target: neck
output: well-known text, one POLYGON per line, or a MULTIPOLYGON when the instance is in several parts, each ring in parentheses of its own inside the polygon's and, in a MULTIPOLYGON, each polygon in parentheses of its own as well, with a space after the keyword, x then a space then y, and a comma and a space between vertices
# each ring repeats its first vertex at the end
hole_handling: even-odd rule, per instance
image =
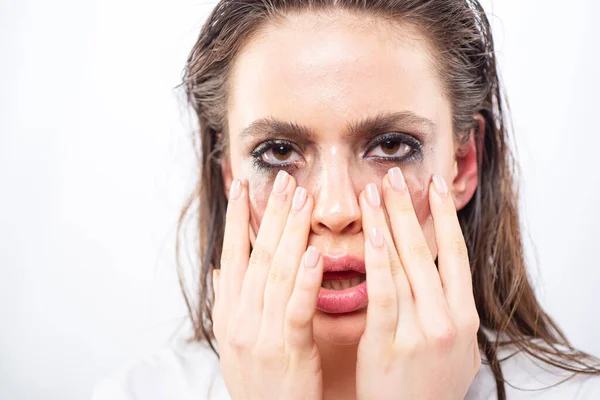
POLYGON ((358 345, 334 345, 330 343, 317 343, 321 357, 323 370, 323 391, 325 400, 335 400, 339 399, 350 400, 356 399, 356 366, 358 345))

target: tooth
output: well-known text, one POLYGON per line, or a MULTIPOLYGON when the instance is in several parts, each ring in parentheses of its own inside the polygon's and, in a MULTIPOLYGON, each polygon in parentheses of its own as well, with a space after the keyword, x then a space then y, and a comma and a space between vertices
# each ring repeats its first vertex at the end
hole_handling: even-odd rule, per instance
POLYGON ((329 280, 323 281, 322 286, 324 288, 332 290, 342 290, 347 289, 351 287, 357 286, 366 280, 365 275, 354 277, 349 279, 335 280, 329 280))

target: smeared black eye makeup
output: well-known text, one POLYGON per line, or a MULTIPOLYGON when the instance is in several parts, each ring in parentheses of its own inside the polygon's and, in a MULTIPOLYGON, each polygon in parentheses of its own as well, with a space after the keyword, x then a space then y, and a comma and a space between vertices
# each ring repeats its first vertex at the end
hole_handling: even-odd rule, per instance
POLYGON ((374 160, 381 162, 407 163, 422 160, 423 154, 423 147, 419 140, 412 136, 407 134, 391 132, 379 135, 372 139, 367 145, 367 150, 361 155, 368 160, 374 160), (378 148, 381 150, 379 155, 373 154, 378 148))
POLYGON ((291 142, 284 140, 271 140, 262 143, 255 148, 251 153, 253 160, 253 166, 258 170, 271 172, 275 172, 281 169, 287 170, 293 168, 298 168, 298 163, 303 160, 299 153, 299 149, 291 142), (294 157, 294 152, 297 155, 294 157))
MULTIPOLYGON (((383 162, 398 163, 408 163, 422 160, 423 154, 423 147, 419 140, 410 135, 402 133, 386 133, 377 136, 370 140, 361 156, 366 160, 372 160, 379 163, 383 162)), ((265 171, 273 173, 281 169, 288 171, 294 168, 300 168, 299 164, 303 161, 303 157, 300 155, 301 151, 294 143, 286 140, 276 139, 263 142, 256 147, 251 153, 254 168, 260 171, 265 171)))

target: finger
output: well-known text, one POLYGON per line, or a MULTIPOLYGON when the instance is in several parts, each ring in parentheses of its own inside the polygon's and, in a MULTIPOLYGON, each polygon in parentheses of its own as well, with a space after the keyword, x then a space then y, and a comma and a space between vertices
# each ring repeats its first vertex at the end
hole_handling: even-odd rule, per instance
POLYGON ((429 200, 434 223, 435 235, 438 251, 438 268, 444 294, 451 309, 455 311, 463 310, 467 307, 475 307, 472 285, 472 280, 467 247, 462 232, 452 197, 448 192, 447 186, 443 177, 439 175, 434 175, 429 187, 429 200))
POLYGON ((213 291, 214 305, 215 307, 218 299, 219 288, 219 284, 220 270, 213 270, 212 273, 212 283, 213 291))
MULTIPOLYGON (((395 286, 395 290, 398 302, 398 322, 403 318, 407 317, 414 314, 414 300, 411 288, 409 282, 395 246, 381 202, 380 196, 376 184, 369 184, 364 192, 359 196, 363 220, 363 228, 364 232, 371 232, 373 227, 380 227, 385 241, 390 265, 390 270, 395 286)), ((408 319, 408 321, 415 322, 408 319)))
POLYGON ((224 301, 222 305, 225 309, 229 310, 232 304, 238 303, 244 275, 248 263, 249 247, 249 240, 246 226, 249 222, 249 211, 247 191, 246 187, 239 179, 235 179, 231 186, 227 207, 225 227, 220 263, 223 275, 221 286, 219 288, 224 295, 224 301))
POLYGON ((298 267, 301 263, 302 257, 306 249, 310 227, 310 221, 313 204, 312 196, 308 196, 306 189, 302 187, 296 187, 291 209, 280 241, 272 262, 264 292, 264 304, 261 329, 269 338, 274 336, 283 337, 285 311, 291 295, 298 272, 298 267))
MULTIPOLYGON (((394 282, 390 258, 395 252, 395 248, 393 247, 381 205, 381 201, 376 185, 370 184, 359 194, 359 203, 361 207, 362 224, 365 240, 365 260, 367 293, 368 297, 367 320, 365 331, 365 337, 369 337, 375 343, 381 343, 384 347, 393 341, 398 320, 398 297, 394 282)), ((401 270, 401 266, 395 263, 397 268, 401 270)))
POLYGON ((389 170, 383 181, 382 191, 389 217, 393 238, 412 291, 420 318, 425 327, 431 327, 436 328, 436 322, 446 322, 448 315, 448 306, 444 297, 440 279, 421 227, 414 210, 410 194, 400 168, 396 167, 389 170))
POLYGON ((271 263, 281 237, 291 205, 292 196, 296 186, 295 180, 287 172, 280 170, 277 176, 260 226, 255 245, 251 254, 241 292, 241 307, 244 318, 260 319, 260 315, 255 312, 262 313, 265 286, 271 263))
POLYGON ((323 269, 323 260, 318 250, 313 246, 309 246, 304 255, 296 277, 294 288, 286 307, 284 327, 284 334, 286 346, 292 355, 294 352, 311 351, 314 343, 313 332, 313 320, 316 310, 318 299, 318 294, 322 283, 323 269))
POLYGON ((213 332, 215 335, 215 337, 219 337, 221 332, 220 328, 220 324, 219 317, 220 319, 220 314, 217 309, 218 305, 219 293, 219 288, 220 284, 219 280, 220 274, 220 270, 212 270, 212 278, 213 300, 213 305, 211 317, 212 321, 213 332))

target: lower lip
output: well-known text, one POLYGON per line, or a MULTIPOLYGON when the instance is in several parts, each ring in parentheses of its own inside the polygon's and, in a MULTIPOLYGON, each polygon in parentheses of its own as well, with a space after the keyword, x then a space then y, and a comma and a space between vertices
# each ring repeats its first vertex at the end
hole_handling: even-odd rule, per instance
POLYGON ((368 300, 366 282, 365 280, 358 285, 342 290, 336 290, 321 288, 319 292, 317 308, 322 311, 328 313, 346 313, 358 310, 367 306, 368 300))

